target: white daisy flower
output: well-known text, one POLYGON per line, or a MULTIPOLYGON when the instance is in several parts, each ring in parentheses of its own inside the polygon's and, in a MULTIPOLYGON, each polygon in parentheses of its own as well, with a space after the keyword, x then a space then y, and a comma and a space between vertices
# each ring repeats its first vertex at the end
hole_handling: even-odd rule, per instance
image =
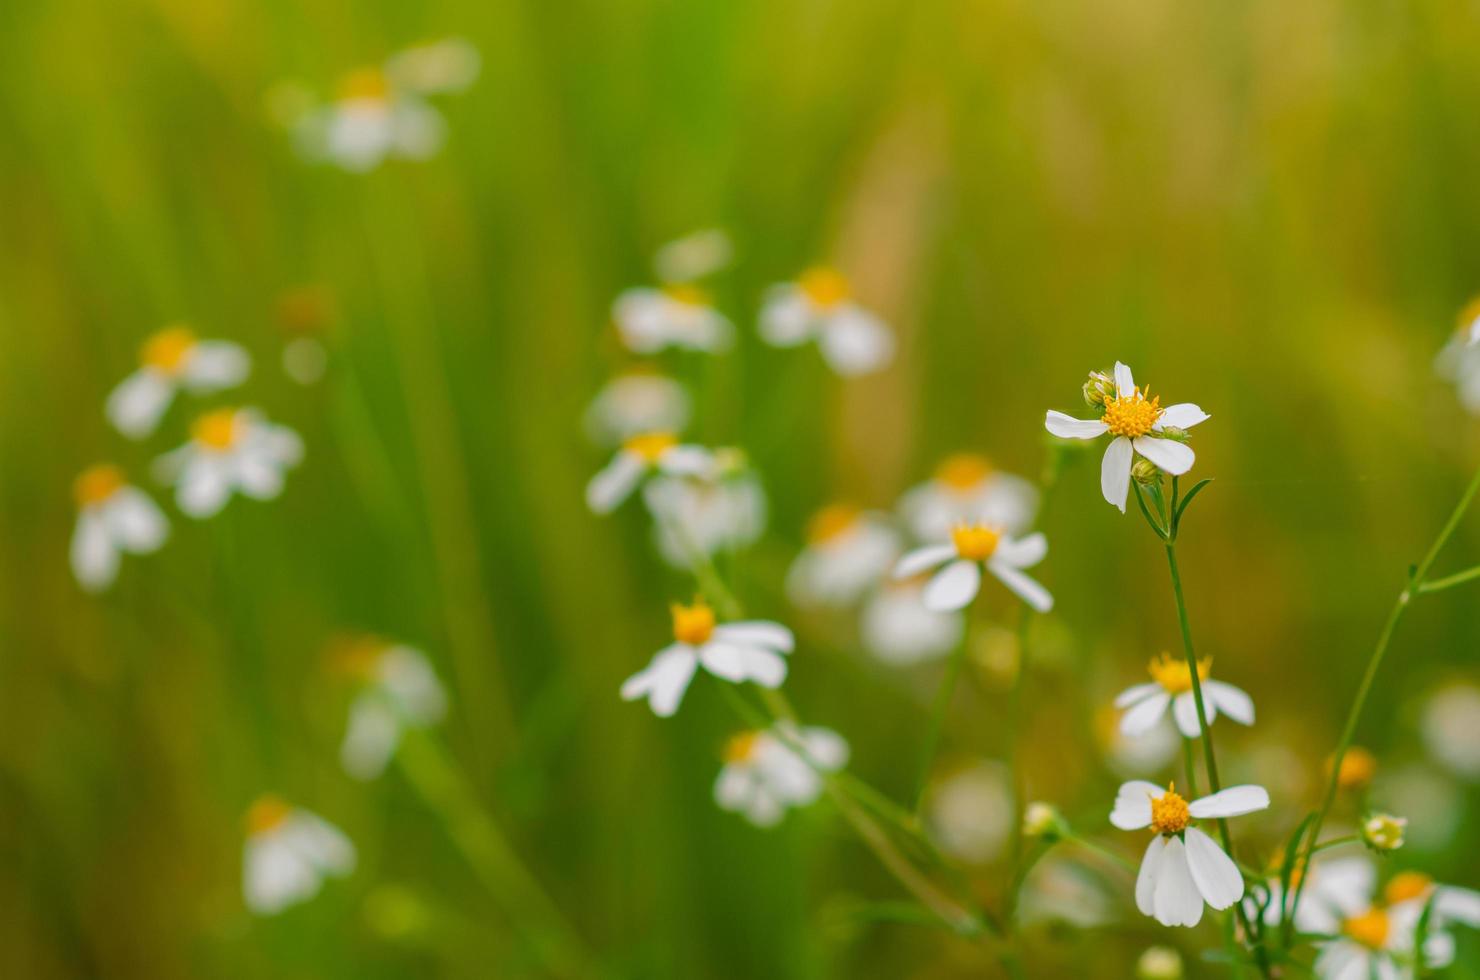
POLYGON ((681 431, 688 425, 691 408, 690 398, 682 385, 671 378, 648 372, 632 372, 615 378, 606 384, 592 401, 585 414, 585 427, 592 441, 600 445, 613 446, 645 433, 681 431))
POLYGON ((652 711, 660 717, 671 717, 677 710, 697 668, 701 666, 711 674, 734 684, 749 681, 768 688, 779 688, 788 673, 785 655, 793 652, 794 636, 785 626, 769 621, 746 621, 717 625, 713 610, 701 600, 690 606, 674 603, 671 608, 675 642, 659 651, 646 668, 629 678, 621 687, 622 700, 646 698, 652 711))
POLYGON ((198 339, 190 329, 182 326, 171 326, 149 337, 140 350, 140 367, 115 387, 106 401, 105 412, 110 422, 124 435, 134 440, 151 435, 180 387, 197 396, 232 388, 245 380, 250 370, 250 360, 242 346, 227 341, 198 339))
POLYGON ((1459 315, 1457 328, 1435 358, 1434 369, 1441 378, 1454 384, 1461 404, 1472 414, 1480 415, 1480 297, 1465 306, 1459 315))
POLYGON ((642 287, 626 290, 614 301, 612 315, 619 335, 628 348, 639 354, 654 354, 668 347, 713 353, 727 349, 732 342, 733 328, 729 320, 715 309, 707 293, 692 284, 674 283, 658 288, 642 287))
POLYGON ((646 432, 627 439, 607 466, 593 476, 586 487, 586 501, 591 510, 598 514, 608 514, 618 508, 647 477, 655 473, 676 476, 696 476, 710 473, 714 468, 714 456, 708 450, 695 445, 681 444, 671 432, 646 432))
POLYGON ((655 254, 654 267, 660 281, 670 283, 691 282, 712 274, 725 266, 731 261, 733 250, 729 236, 723 229, 713 228, 695 232, 665 244, 655 254))
POLYGON ((968 863, 983 864, 999 856, 1013 828, 1014 812, 1010 773, 998 762, 984 761, 958 770, 942 779, 931 788, 927 803, 927 818, 931 836, 946 853, 968 863))
POLYGON ((391 56, 385 64, 385 74, 397 88, 425 95, 460 93, 470 88, 480 75, 482 63, 478 49, 468 40, 458 37, 450 37, 411 46, 391 56))
POLYGON ((177 504, 190 518, 208 518, 219 512, 235 492, 260 501, 277 497, 283 489, 285 471, 300 462, 304 450, 299 436, 289 428, 268 422, 256 409, 224 408, 201 415, 192 426, 190 442, 156 460, 156 468, 161 478, 175 486, 177 504))
POLYGON ((921 540, 943 540, 960 524, 981 524, 1000 527, 1010 534, 1019 534, 1031 526, 1038 507, 1039 494, 1033 484, 1023 478, 995 470, 985 457, 970 453, 958 453, 947 457, 937 468, 931 479, 907 491, 900 501, 899 510, 914 534, 921 540))
POLYGON ((1158 397, 1148 398, 1149 393, 1135 386, 1130 368, 1119 362, 1115 363, 1112 390, 1100 394, 1101 418, 1083 421, 1053 410, 1047 411, 1046 426, 1051 434, 1063 438, 1089 440, 1108 433, 1114 436, 1103 457, 1101 479, 1102 495, 1109 502, 1125 513, 1134 455, 1139 455, 1166 472, 1178 477, 1190 471, 1195 459, 1194 450, 1174 436, 1210 418, 1195 404, 1183 403, 1161 408, 1158 397))
POLYGON ((1469 780, 1480 779, 1480 687, 1469 683, 1453 683, 1441 688, 1430 695, 1423 707, 1421 722, 1422 736, 1431 755, 1453 773, 1469 780))
POLYGON ((807 270, 795 282, 773 286, 768 292, 761 311, 760 334, 767 343, 779 347, 792 347, 815 340, 829 366, 840 375, 849 376, 865 374, 881 369, 892 359, 895 348, 895 337, 882 320, 853 301, 849 281, 834 269, 819 267, 807 270))
POLYGON ((407 646, 368 636, 349 643, 337 652, 338 666, 364 685, 351 704, 348 725, 339 753, 344 770, 356 779, 369 780, 380 776, 393 755, 406 728, 425 728, 441 722, 448 707, 445 690, 424 653, 407 646))
POLYGON ((355 848, 340 830, 311 812, 291 806, 276 796, 268 795, 258 799, 248 811, 243 873, 244 898, 249 909, 258 915, 271 915, 316 896, 325 877, 345 877, 353 870, 356 860, 355 848))
POLYGON ((107 589, 116 578, 122 553, 145 554, 157 551, 167 539, 169 529, 165 516, 149 496, 127 482, 118 467, 102 464, 88 468, 78 477, 74 485, 78 516, 70 548, 71 565, 78 583, 90 593, 107 589))
POLYGON ((975 598, 979 589, 982 566, 1032 608, 1045 613, 1053 607, 1053 598, 1043 586, 1020 570, 1039 563, 1047 553, 1046 538, 1039 532, 1020 539, 1011 538, 999 529, 980 525, 962 525, 951 531, 952 543, 926 546, 907 553, 898 563, 894 573, 896 578, 908 578, 945 564, 925 586, 923 597, 926 607, 938 611, 962 609, 975 598))
POLYGON ((644 486, 644 501, 654 520, 653 534, 657 548, 665 561, 675 568, 690 569, 699 557, 737 549, 753 543, 765 531, 767 504, 765 493, 753 471, 746 468, 734 450, 720 450, 715 453, 715 466, 711 473, 693 477, 657 476, 644 486))
MULTIPOLYGON (((1154 681, 1129 687, 1115 698, 1115 708, 1125 710, 1120 729, 1129 736, 1140 735, 1154 727, 1165 715, 1170 708, 1178 729, 1186 738, 1196 738, 1201 734, 1190 672, 1185 660, 1163 653, 1149 662, 1148 670, 1154 681)), ((1209 679, 1212 657, 1200 658, 1197 667, 1208 723, 1210 727, 1220 711, 1240 724, 1253 725, 1256 711, 1250 696, 1242 690, 1224 682, 1209 679)))
POLYGON ((958 611, 935 611, 926 606, 923 597, 924 577, 881 583, 864 606, 860 627, 864 648, 881 662, 897 666, 916 664, 945 656, 958 647, 962 641, 965 625, 964 616, 958 611))
POLYGON ((886 576, 900 551, 899 537, 884 515, 867 512, 848 504, 835 504, 824 508, 812 517, 807 530, 807 543, 789 568, 786 586, 789 597, 797 606, 845 606, 854 602, 886 576))
POLYGON ((1242 815, 1267 808, 1270 802, 1266 789, 1255 785, 1234 786, 1188 803, 1170 786, 1165 790, 1150 782, 1130 781, 1121 786, 1109 821, 1121 830, 1152 829, 1155 834, 1144 854, 1136 884, 1136 900, 1139 911, 1166 926, 1194 926, 1202 919, 1204 903, 1218 910, 1227 909, 1244 896, 1244 881, 1237 865, 1212 838, 1192 824, 1195 819, 1218 819, 1242 815))
POLYGON ((1158 724, 1141 734, 1133 736, 1125 734, 1121 728, 1116 710, 1107 703, 1094 714, 1094 732, 1108 768, 1123 778, 1162 770, 1178 756, 1183 742, 1171 723, 1158 724))
POLYGON ((837 733, 822 727, 799 727, 781 720, 774 731, 746 731, 733 736, 725 747, 724 764, 714 784, 714 799, 721 809, 742 814, 757 827, 770 827, 778 824, 788 808, 809 806, 822 792, 823 780, 818 771, 833 772, 844 768, 850 755, 847 742, 837 733))

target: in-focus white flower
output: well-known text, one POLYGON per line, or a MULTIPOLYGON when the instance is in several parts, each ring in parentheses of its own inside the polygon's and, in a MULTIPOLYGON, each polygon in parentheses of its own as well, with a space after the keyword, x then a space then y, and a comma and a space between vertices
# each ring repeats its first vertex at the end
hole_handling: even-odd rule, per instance
POLYGON ((356 858, 355 848, 340 830, 311 812, 291 806, 276 796, 265 795, 252 804, 247 816, 247 835, 244 850, 243 883, 244 896, 248 909, 260 915, 271 915, 316 896, 325 877, 345 877, 354 869, 356 858))
POLYGON ((931 479, 906 492, 899 502, 900 513, 918 539, 929 541, 946 539, 953 529, 963 524, 979 524, 1002 528, 1007 534, 1018 535, 1031 526, 1037 511, 1039 495, 1033 484, 1023 478, 995 470, 985 457, 970 453, 958 453, 948 457, 938 466, 931 479))
POLYGON ((1421 729, 1428 751, 1441 764, 1455 774, 1469 780, 1480 779, 1480 687, 1469 683, 1452 683, 1438 689, 1427 699, 1422 712, 1421 729))
POLYGON ((817 799, 823 788, 822 772, 838 771, 846 765, 850 753, 846 741, 834 731, 820 727, 800 727, 782 720, 773 730, 742 732, 731 738, 724 749, 724 764, 713 787, 716 802, 723 810, 740 813, 758 827, 769 827, 778 824, 788 808, 808 806, 817 799))
POLYGON ((201 415, 192 425, 190 442, 156 460, 156 468, 161 478, 175 486, 177 505, 189 517, 208 518, 219 512, 235 492, 260 501, 277 497, 283 489, 286 471, 301 460, 304 446, 295 431, 269 422, 256 409, 223 408, 201 415))
POLYGON ((787 592, 792 601, 799 606, 844 606, 854 602, 886 576, 900 551, 899 537, 884 515, 867 512, 848 504, 833 504, 814 514, 808 526, 807 543, 792 564, 787 577, 787 592))
POLYGON ((1014 814, 1010 774, 999 762, 983 761, 952 773, 933 786, 927 800, 927 820, 931 835, 945 852, 961 860, 974 864, 986 863, 999 855, 1013 828, 1014 814))
POLYGON ((1096 403, 1103 410, 1099 419, 1081 420, 1050 409, 1046 416, 1046 427, 1050 433, 1061 438, 1091 440, 1108 433, 1114 436, 1102 460, 1101 487, 1104 498, 1124 513, 1126 507, 1134 455, 1139 455, 1167 473, 1178 476, 1190 471, 1195 459, 1194 451, 1181 440, 1183 432, 1209 418, 1196 404, 1183 403, 1161 408, 1158 396, 1148 398, 1149 392, 1135 386, 1130 368, 1117 361, 1114 368, 1113 389, 1096 403))
POLYGON ((712 353, 726 350, 732 342, 733 328, 729 320, 715 309, 707 293, 692 284, 674 283, 659 288, 641 287, 626 290, 617 297, 612 309, 613 321, 622 340, 630 350, 640 354, 653 354, 670 347, 712 353))
POLYGON ((774 690, 784 682, 787 672, 786 657, 794 648, 794 635, 783 625, 767 621, 743 621, 717 625, 713 610, 701 600, 690 606, 674 603, 671 608, 675 642, 658 652, 646 668, 626 680, 620 689, 623 700, 646 699, 654 713, 661 718, 674 715, 698 667, 723 680, 734 683, 751 682, 774 690))
POLYGON ((627 438, 607 466, 593 476, 586 487, 586 501, 591 510, 598 514, 609 514, 622 504, 648 475, 659 474, 678 476, 695 476, 709 474, 714 469, 714 457, 708 450, 698 446, 680 443, 672 432, 648 432, 627 438))
POLYGON ((105 412, 110 422, 124 435, 133 439, 141 439, 152 433, 180 388, 198 396, 231 388, 245 380, 250 370, 250 359, 243 348, 229 341, 201 340, 185 326, 171 326, 150 336, 140 349, 140 367, 116 386, 107 399, 105 412))
POLYGON ((70 550, 71 565, 78 583, 90 593, 107 589, 116 578, 122 553, 145 554, 158 550, 167 539, 169 527, 164 515, 150 497, 127 482, 118 467, 102 464, 86 469, 73 484, 78 513, 70 550))
POLYGON ((925 605, 923 591, 926 579, 918 577, 904 580, 883 582, 870 597, 863 609, 860 627, 862 641, 867 651, 882 662, 898 666, 924 662, 945 656, 961 644, 964 631, 964 616, 958 611, 935 611, 925 605))
POLYGON ((815 340, 829 366, 840 375, 849 376, 865 374, 881 369, 892 359, 895 348, 895 337, 882 320, 853 301, 849 281, 833 268, 815 267, 804 272, 796 282, 772 286, 765 298, 760 317, 760 335, 767 343, 779 347, 791 347, 815 340))
POLYGON ((688 425, 691 409, 690 398, 682 385, 671 378, 650 372, 632 372, 616 377, 606 384, 592 401, 585 414, 585 427, 592 441, 599 445, 613 446, 646 433, 681 431, 688 425))
POLYGON ((922 547, 904 555, 895 568, 896 578, 908 578, 945 564, 925 586, 923 597, 926 607, 939 611, 958 610, 969 604, 978 593, 983 566, 1028 605, 1041 613, 1052 609, 1053 598, 1043 586, 1020 570, 1041 562, 1047 551, 1046 538, 1039 532, 1020 539, 1011 538, 998 529, 979 525, 963 525, 951 531, 952 543, 922 547))
POLYGON ((1244 880, 1236 864, 1211 837, 1193 825, 1195 820, 1235 817, 1269 807, 1269 793, 1257 785, 1233 786, 1189 803, 1170 786, 1165 790, 1150 782, 1130 781, 1121 786, 1109 821, 1121 830, 1136 830, 1149 827, 1155 835, 1145 851, 1136 883, 1136 900, 1139 911, 1166 926, 1194 926, 1202 919, 1204 903, 1218 910, 1227 909, 1244 896, 1244 880))
POLYGON ((447 707, 446 692, 424 653, 407 646, 391 643, 375 637, 360 637, 345 643, 335 651, 336 666, 362 684, 351 705, 347 729, 339 750, 344 770, 356 779, 367 780, 380 776, 396 750, 404 730, 429 727, 442 721, 447 707))
MULTIPOLYGON (((1147 665, 1154 682, 1132 686, 1121 693, 1115 700, 1115 708, 1126 709, 1120 727, 1125 734, 1135 736, 1150 730, 1171 709, 1177 727, 1185 737, 1194 738, 1201 734, 1191 676, 1185 660, 1162 653, 1147 665)), ((1253 725, 1255 718, 1254 704, 1248 694, 1238 688, 1223 682, 1209 679, 1212 659, 1207 657, 1198 660, 1198 677, 1201 685, 1208 724, 1211 726, 1220 711, 1240 724, 1253 725)))
POLYGON ((732 258, 733 250, 729 236, 723 229, 713 228, 694 232, 667 243, 658 249, 654 258, 654 265, 659 281, 669 283, 689 282, 703 278, 726 266, 732 258))
POLYGON ((735 450, 721 449, 714 453, 715 465, 711 473, 690 477, 659 475, 644 486, 644 501, 654 520, 654 540, 663 559, 675 568, 690 569, 702 558, 743 547, 755 541, 764 531, 767 515, 766 496, 755 473, 745 465, 741 456, 735 450))

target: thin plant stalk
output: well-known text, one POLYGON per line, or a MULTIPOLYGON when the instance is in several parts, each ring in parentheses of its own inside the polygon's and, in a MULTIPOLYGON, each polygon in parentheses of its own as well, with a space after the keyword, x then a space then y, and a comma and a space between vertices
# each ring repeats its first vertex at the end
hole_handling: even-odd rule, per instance
POLYGON ((912 810, 918 815, 923 807, 933 765, 943 733, 947 716, 969 651, 971 634, 971 617, 968 611, 961 641, 948 660, 928 718, 926 733, 921 752, 921 760, 913 800, 912 810))

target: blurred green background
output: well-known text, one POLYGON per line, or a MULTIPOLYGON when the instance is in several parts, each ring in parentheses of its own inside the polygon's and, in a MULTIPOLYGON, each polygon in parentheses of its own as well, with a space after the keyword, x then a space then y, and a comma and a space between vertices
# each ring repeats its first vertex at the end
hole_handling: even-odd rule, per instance
MULTIPOLYGON (((699 394, 698 440, 746 447, 772 497, 771 532, 734 566, 749 611, 794 623, 803 639, 786 690, 805 717, 848 736, 857 774, 901 799, 910 791, 937 667, 890 671, 861 659, 846 631, 787 609, 780 585, 810 512, 838 496, 885 508, 948 452, 972 448, 1029 477, 1044 465, 1043 410, 1077 410, 1084 372, 1123 358, 1167 400, 1202 404, 1196 475, 1218 478, 1191 515, 1181 551, 1194 631, 1222 677, 1251 691, 1261 714, 1254 730, 1217 728, 1227 778, 1269 784, 1276 806, 1238 827, 1250 861, 1268 857, 1311 802, 1383 613, 1480 458, 1478 431, 1430 369, 1458 308, 1480 284, 1480 8, 1457 0, 1397 3, 955 2, 246 2, 25 0, 0 7, 0 541, 0 974, 9 977, 514 977, 541 973, 442 825, 396 772, 362 786, 336 765, 347 694, 322 661, 324 642, 342 630, 373 630, 427 649, 454 693, 445 739, 476 793, 612 976, 686 978, 991 976, 988 958, 935 929, 856 920, 851 905, 901 895, 825 802, 765 833, 714 807, 710 787, 735 716, 702 678, 673 721, 617 700, 618 684, 668 640, 666 603, 694 590, 653 556, 638 508, 602 522, 585 511, 582 486, 605 457, 582 438, 580 412, 607 376, 626 363, 608 323, 616 292, 648 281, 655 247, 700 226, 729 228, 739 255, 716 292, 743 337, 730 355, 671 362, 699 394), (100 599, 81 594, 66 565, 75 473, 110 458, 147 486, 147 461, 185 438, 179 407, 152 443, 128 444, 105 424, 101 404, 147 334, 175 319, 250 348, 255 374, 238 394, 304 435, 308 457, 277 502, 236 501, 209 523, 180 518, 163 553, 126 561, 119 585, 100 599), (450 138, 438 159, 357 176, 300 162, 263 100, 284 79, 331 90, 338 76, 419 39, 465 35, 485 59, 478 84, 444 103, 450 138), (812 352, 764 349, 752 331, 761 290, 818 260, 835 261, 900 335, 900 355, 885 374, 839 382, 812 352), (361 849, 357 873, 282 917, 253 919, 240 903, 241 815, 267 789, 339 824, 361 849), (328 376, 310 388, 282 377, 279 297, 308 283, 334 296, 328 376)), ((1095 750, 1095 713, 1178 636, 1162 558, 1149 532, 1099 500, 1095 460, 1068 471, 1042 522, 1052 549, 1039 573, 1060 599, 1028 686, 1029 788, 1130 856, 1141 842, 1102 823, 1117 783, 1095 750)), ((1476 675, 1480 605, 1456 591, 1417 606, 1403 625, 1357 738, 1390 770, 1422 762, 1420 701, 1437 683, 1476 675)), ((1124 876, 1102 865, 1116 920, 1094 929, 1029 932, 1031 975, 1121 977, 1150 942, 1214 948, 1217 927, 1173 934, 1135 913, 1124 876)), ((1453 829, 1399 857, 1457 884, 1480 885, 1480 791, 1454 782, 1439 803, 1453 829)), ((988 671, 968 678, 945 737, 948 756, 1001 757, 1007 699, 988 671)), ((1470 515, 1440 572, 1480 557, 1480 514, 1470 515)), ((1453 975, 1480 972, 1473 934, 1453 975)), ((985 868, 979 890, 995 902, 1002 872, 985 868)), ((1011 605, 996 591, 986 611, 1010 625, 1011 605)), ((1383 799, 1401 813, 1434 800, 1383 799)))

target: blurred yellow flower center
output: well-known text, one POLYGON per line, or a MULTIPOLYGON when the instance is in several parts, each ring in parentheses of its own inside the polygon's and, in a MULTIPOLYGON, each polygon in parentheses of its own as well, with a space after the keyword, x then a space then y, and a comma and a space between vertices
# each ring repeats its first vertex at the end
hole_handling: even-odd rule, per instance
POLYGON ((362 679, 372 677, 387 646, 382 638, 371 635, 340 637, 329 645, 329 663, 332 668, 348 676, 362 679))
POLYGON ((1151 808, 1152 812, 1151 829, 1160 834, 1175 834, 1185 830, 1190 822, 1189 808, 1186 800, 1176 793, 1174 783, 1170 783, 1166 794, 1159 798, 1151 797, 1151 808))
POLYGON ((358 100, 383 101, 389 96, 390 86, 383 72, 376 68, 362 68, 346 74, 340 81, 338 92, 342 100, 358 100))
POLYGON ((1463 308, 1458 317, 1457 332, 1464 334, 1469 332, 1476 320, 1480 318, 1480 297, 1475 297, 1463 308))
POLYGON ((640 457, 649 464, 656 463, 665 452, 677 444, 677 439, 671 432, 650 432, 634 436, 625 441, 623 449, 640 457))
POLYGON ((258 798, 249 809, 246 820, 248 831, 253 836, 268 833, 282 826, 290 816, 291 810, 287 803, 277 796, 268 794, 258 798))
POLYGON ((1385 910, 1374 908, 1365 913, 1346 919, 1342 926, 1342 932, 1356 942, 1373 950, 1380 950, 1385 946, 1390 930, 1390 922, 1385 910))
POLYGON ((860 510, 851 504, 832 504, 819 511, 810 519, 807 529, 807 539, 810 544, 819 545, 833 541, 845 534, 857 524, 860 510))
MULTIPOLYGON (((1170 694, 1180 694, 1192 690, 1192 677, 1185 660, 1181 658, 1174 658, 1165 652, 1148 662, 1148 671, 1155 682, 1162 686, 1170 694)), ((1198 659, 1197 672, 1199 681, 1204 681, 1209 677, 1212 657, 1198 659)))
MULTIPOLYGON (((1375 758, 1371 752, 1359 746, 1351 746, 1343 756, 1338 777, 1338 784, 1343 789, 1355 789, 1367 785, 1375 774, 1377 764, 1375 758)), ((1327 772, 1330 772, 1330 763, 1328 759, 1327 772)))
POLYGON ((79 506, 89 506, 99 504, 110 498, 125 482, 123 474, 117 467, 106 464, 91 466, 81 474, 74 483, 74 495, 79 506))
POLYGON ((197 342, 194 333, 185 327, 172 327, 157 332, 147 339, 141 350, 141 361, 147 366, 171 376, 178 374, 183 368, 188 355, 197 342))
POLYGON ((1148 400, 1139 387, 1130 396, 1110 398, 1105 401, 1105 412, 1101 419, 1113 435, 1135 438, 1150 432, 1163 411, 1159 404, 1159 396, 1148 400))
POLYGON ((812 305, 819 308, 826 309, 836 306, 848 298, 850 291, 849 281, 834 269, 826 267, 815 267, 805 271, 799 278, 798 287, 812 305))
POLYGON ((990 558, 997 548, 1001 538, 1000 530, 980 525, 962 525, 953 529, 952 534, 953 544, 959 557, 963 559, 981 561, 990 558))
POLYGON ((193 440, 203 449, 214 452, 223 452, 230 449, 235 443, 239 434, 237 411, 233 409, 221 409, 201 415, 192 425, 191 432, 193 440))
POLYGON ((727 741, 724 750, 724 762, 733 764, 748 762, 752 760, 761 742, 761 733, 757 731, 740 732, 732 737, 727 741))
POLYGON ((702 288, 686 283, 666 284, 663 288, 664 294, 672 301, 690 307, 701 307, 709 305, 709 296, 702 288))
POLYGON ((1389 881, 1384 890, 1384 898, 1388 904, 1397 904, 1404 901, 1425 897, 1433 887, 1433 879, 1421 872, 1406 871, 1396 875, 1389 881))
POLYGON ((992 473, 992 466, 986 458, 976 454, 960 453, 950 456, 940 464, 935 473, 935 479, 949 489, 957 491, 974 491, 992 473))
POLYGON ((715 617, 713 611, 701 599, 690 606, 674 603, 671 607, 674 637, 678 642, 694 646, 702 645, 710 639, 715 627, 715 617))

